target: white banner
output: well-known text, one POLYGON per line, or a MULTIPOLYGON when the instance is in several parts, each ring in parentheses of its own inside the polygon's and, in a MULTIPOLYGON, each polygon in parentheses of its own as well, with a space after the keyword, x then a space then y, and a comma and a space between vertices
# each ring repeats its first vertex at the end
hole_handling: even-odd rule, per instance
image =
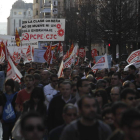
POLYGON ((135 62, 138 60, 140 60, 140 49, 135 51, 134 51, 131 53, 127 59, 128 64, 135 62))
POLYGON ((100 70, 106 68, 108 69, 109 67, 107 58, 107 54, 106 54, 100 58, 95 64, 92 68, 93 72, 96 72, 99 68, 100 70))
POLYGON ((22 42, 23 42, 32 41, 30 42, 36 41, 34 42, 39 41, 64 41, 65 33, 65 19, 31 19, 29 20, 23 20, 22 23, 22 42))
POLYGON ((11 79, 11 77, 14 81, 18 81, 20 84, 20 80, 22 76, 21 74, 12 61, 10 57, 8 57, 8 62, 7 75, 6 79, 11 79))

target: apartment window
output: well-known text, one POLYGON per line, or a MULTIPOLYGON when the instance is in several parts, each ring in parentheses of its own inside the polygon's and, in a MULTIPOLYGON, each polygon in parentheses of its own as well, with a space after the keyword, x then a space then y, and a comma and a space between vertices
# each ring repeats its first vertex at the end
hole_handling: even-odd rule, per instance
POLYGON ((22 15, 22 12, 18 12, 19 15, 22 15))
POLYGON ((26 12, 24 12, 24 15, 26 15, 26 12))
POLYGON ((36 3, 38 3, 38 0, 36 0, 36 3))
POLYGON ((21 18, 19 21, 19 27, 21 27, 21 18))
POLYGON ((38 9, 36 12, 36 15, 38 15, 38 9))
POLYGON ((14 33, 15 31, 15 18, 14 20, 14 33))
POLYGON ((14 16, 15 15, 18 13, 14 12, 14 16))

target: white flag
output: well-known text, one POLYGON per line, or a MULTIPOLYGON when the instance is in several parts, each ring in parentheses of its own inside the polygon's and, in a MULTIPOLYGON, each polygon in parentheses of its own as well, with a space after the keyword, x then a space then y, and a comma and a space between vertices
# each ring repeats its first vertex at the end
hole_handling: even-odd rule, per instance
POLYGON ((32 53, 31 46, 29 44, 26 54, 26 58, 27 56, 28 61, 32 61, 32 53))
POLYGON ((59 69, 57 76, 58 74, 58 77, 62 77, 63 73, 63 68, 64 64, 62 59, 62 61, 59 69))
POLYGON ((95 72, 99 69, 109 68, 107 57, 107 54, 106 54, 100 58, 95 64, 92 68, 92 71, 95 72))
POLYGON ((75 63, 77 54, 79 47, 77 43, 73 49, 72 53, 69 58, 65 61, 64 66, 64 68, 71 67, 71 65, 75 63))
POLYGON ((11 59, 12 58, 8 57, 8 62, 7 75, 6 79, 14 79, 12 80, 16 81, 20 83, 20 78, 21 80, 22 76, 18 69, 17 69, 15 65, 11 59))
POLYGON ((59 55, 59 59, 61 57, 63 57, 63 47, 62 43, 61 43, 59 55))

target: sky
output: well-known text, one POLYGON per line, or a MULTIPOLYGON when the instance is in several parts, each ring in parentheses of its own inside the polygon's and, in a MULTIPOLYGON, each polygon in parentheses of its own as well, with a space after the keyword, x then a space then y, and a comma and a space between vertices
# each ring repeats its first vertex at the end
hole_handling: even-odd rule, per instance
MULTIPOLYGON (((0 0, 0 22, 7 22, 7 18, 9 17, 11 8, 12 8, 12 5, 18 0, 0 0)), ((27 3, 33 3, 33 0, 22 0, 25 1, 27 3)))

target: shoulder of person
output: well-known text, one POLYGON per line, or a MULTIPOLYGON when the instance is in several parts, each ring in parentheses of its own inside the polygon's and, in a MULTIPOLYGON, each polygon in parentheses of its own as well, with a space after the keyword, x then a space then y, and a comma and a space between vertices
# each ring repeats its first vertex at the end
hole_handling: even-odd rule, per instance
POLYGON ((106 124, 102 121, 101 120, 97 120, 100 128, 106 130, 107 132, 107 130, 111 132, 111 128, 106 124))
POLYGON ((123 140, 124 138, 124 133, 120 130, 118 129, 116 130, 112 133, 108 139, 109 140, 123 140))
POLYGON ((79 119, 77 120, 75 120, 73 121, 64 128, 65 130, 69 131, 73 131, 78 130, 78 123, 79 119))

